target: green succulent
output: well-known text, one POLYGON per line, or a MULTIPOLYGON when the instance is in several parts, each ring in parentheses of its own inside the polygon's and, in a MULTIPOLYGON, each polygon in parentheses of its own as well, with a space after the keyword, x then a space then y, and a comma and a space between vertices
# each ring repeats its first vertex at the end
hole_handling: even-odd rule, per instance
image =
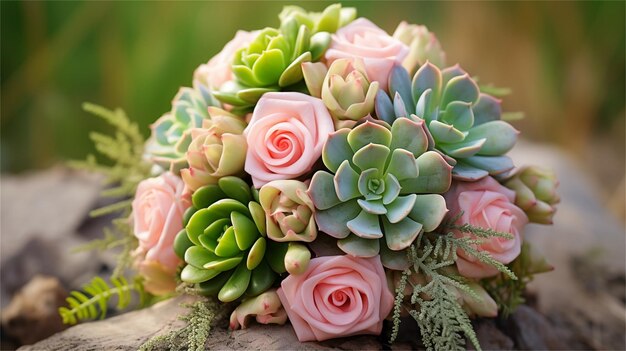
POLYGON ((213 97, 208 87, 199 80, 194 80, 194 88, 182 87, 172 101, 172 110, 161 117, 151 126, 152 134, 146 146, 147 152, 153 161, 164 169, 177 173, 183 168, 187 167, 185 154, 192 139, 190 131, 194 128, 201 128, 205 119, 209 119, 208 110, 209 105, 219 107, 220 103, 213 97))
MULTIPOLYGON (((218 184, 202 187, 195 191, 192 197, 193 205, 185 215, 185 229, 177 235, 174 245, 175 253, 186 262, 181 272, 181 281, 196 284, 200 292, 207 295, 217 295, 220 300, 226 302, 234 301, 242 296, 255 296, 262 293, 271 287, 280 274, 286 272, 285 261, 290 261, 292 256, 301 257, 301 246, 292 248, 286 243, 279 243, 266 239, 265 214, 257 199, 255 191, 239 178, 230 176, 219 179, 218 184), (295 251, 291 256, 288 251, 295 251)), ((299 264, 306 267, 308 260, 299 264)))
POLYGON ((560 203, 560 198, 557 192, 559 182, 553 171, 534 166, 522 168, 512 177, 503 184, 516 192, 515 204, 523 210, 527 214, 530 221, 542 224, 553 224, 553 217, 556 212, 556 204, 560 203))
POLYGON ((412 80, 406 70, 399 66, 393 68, 389 82, 389 95, 381 90, 377 94, 375 108, 378 118, 390 123, 401 117, 425 121, 430 138, 430 147, 444 155, 450 164, 454 165, 453 174, 456 178, 472 181, 480 179, 488 175, 496 176, 505 174, 513 168, 512 160, 504 154, 512 148, 516 141, 518 133, 508 122, 500 120, 501 114, 500 101, 489 95, 480 92, 477 83, 457 65, 441 70, 427 61, 416 73, 412 80))
POLYGON ((326 7, 321 13, 309 12, 298 6, 285 6, 279 15, 282 24, 294 18, 299 25, 306 25, 309 30, 313 33, 322 32, 334 33, 340 28, 348 24, 356 18, 356 9, 351 7, 346 8, 342 8, 341 4, 333 4, 326 7))
POLYGON ((219 92, 213 94, 223 102, 242 109, 251 108, 265 92, 277 91, 300 82, 303 78, 301 66, 302 62, 316 61, 321 57, 330 43, 330 35, 327 31, 311 34, 311 30, 304 24, 299 24, 295 18, 290 18, 282 23, 280 29, 268 28, 261 30, 252 42, 247 46, 237 51, 234 56, 232 70, 236 80, 224 83, 219 92))
POLYGON ((331 134, 323 149, 322 157, 324 164, 330 172, 319 171, 314 174, 308 192, 316 208, 315 219, 319 230, 338 239, 338 247, 348 254, 361 257, 371 257, 380 254, 384 266, 393 269, 405 269, 408 264, 406 250, 422 231, 430 232, 438 227, 447 211, 444 198, 440 194, 448 191, 451 181, 451 168, 439 153, 427 150, 428 142, 423 121, 413 121, 405 118, 398 120, 389 128, 383 124, 367 121, 351 130, 343 129, 331 134))

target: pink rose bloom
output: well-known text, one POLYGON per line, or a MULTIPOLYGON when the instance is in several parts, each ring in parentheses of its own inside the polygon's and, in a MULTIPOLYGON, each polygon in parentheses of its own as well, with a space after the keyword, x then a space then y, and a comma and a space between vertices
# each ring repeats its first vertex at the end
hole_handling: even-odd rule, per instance
POLYGON ((349 256, 328 256, 312 259, 307 270, 301 275, 290 275, 281 283, 281 287, 277 292, 300 342, 315 340, 319 341, 352 335, 367 334, 377 335, 381 333, 383 321, 392 309, 394 297, 387 286, 385 274, 379 256, 368 258, 357 258, 349 256))
MULTIPOLYGON (((508 264, 520 254, 523 228, 528 222, 527 216, 521 209, 514 205, 515 197, 515 192, 503 186, 490 176, 475 182, 454 182, 449 192, 444 195, 452 218, 462 211, 464 212, 457 222, 459 224, 469 224, 479 227, 512 234, 513 239, 497 238, 486 239, 477 248, 488 253, 495 259, 504 264, 508 264)), ((459 249, 457 264, 460 275, 470 278, 482 278, 492 276, 498 273, 497 269, 480 261, 459 249)), ((472 234, 455 231, 455 237, 469 236, 472 234)))
POLYGON ((259 188, 270 181, 282 179, 294 179, 310 171, 312 167, 321 155, 322 149, 330 133, 334 131, 334 124, 331 116, 321 100, 305 94, 292 92, 275 92, 264 94, 258 102, 254 110, 249 124, 244 132, 248 145, 248 149, 245 164, 245 171, 251 175, 255 187, 259 188))
POLYGON ((224 83, 233 79, 231 68, 233 57, 236 51, 250 43, 258 33, 258 31, 249 32, 241 30, 239 30, 231 41, 227 43, 221 51, 209 60, 207 64, 204 64, 197 68, 194 76, 201 81, 207 82, 209 87, 214 90, 218 90, 224 83))
POLYGON ((157 177, 147 179, 139 183, 135 197, 132 203, 132 216, 134 227, 134 233, 140 243, 136 253, 137 259, 136 263, 142 276, 146 279, 146 290, 157 295, 173 290, 175 272, 180 261, 173 249, 173 243, 176 235, 183 227, 183 214, 190 204, 189 194, 184 193, 184 183, 180 178, 171 173, 167 172, 157 177))
POLYGON ((332 35, 332 40, 329 49, 326 51, 325 56, 328 65, 338 59, 346 58, 351 59, 362 59, 368 76, 373 81, 378 81, 382 89, 387 90, 388 82, 388 78, 394 65, 401 65, 404 59, 409 54, 409 47, 397 39, 389 35, 370 21, 364 18, 359 18, 342 28, 332 35))

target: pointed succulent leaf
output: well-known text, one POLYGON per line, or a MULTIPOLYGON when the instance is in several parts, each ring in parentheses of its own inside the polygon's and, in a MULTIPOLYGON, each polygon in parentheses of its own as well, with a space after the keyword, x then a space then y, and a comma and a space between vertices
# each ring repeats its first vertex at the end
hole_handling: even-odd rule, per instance
POLYGON ((385 238, 388 248, 394 251, 402 250, 410 246, 422 230, 422 224, 416 222, 410 218, 407 217, 397 223, 391 223, 387 220, 383 220, 383 224, 385 231, 385 238))
POLYGON ((377 215, 381 215, 387 213, 387 209, 386 208, 383 204, 381 200, 374 200, 370 201, 362 199, 358 199, 357 202, 362 209, 367 212, 371 214, 377 215))
POLYGON ((392 202, 386 206, 388 210, 386 214, 387 219, 392 223, 397 223, 406 218, 414 207, 417 196, 416 194, 412 194, 398 197, 392 202))
POLYGON ((468 164, 464 163, 464 161, 460 161, 453 168, 452 172, 456 179, 464 181, 475 181, 483 178, 489 175, 489 172, 479 168, 472 166, 468 164))
POLYGON ((454 144, 463 142, 465 138, 465 133, 464 133, 453 126, 436 120, 434 120, 429 123, 429 129, 436 143, 445 143, 454 144))
POLYGON ((508 123, 503 121, 491 121, 472 128, 469 132, 466 138, 467 141, 482 139, 486 140, 478 153, 479 155, 488 156, 497 156, 507 153, 515 144, 519 132, 508 123))
MULTIPOLYGON (((397 178, 391 173, 387 173, 385 177, 385 189, 383 194, 383 198, 382 200, 384 205, 387 205, 394 201, 398 196, 401 190, 400 184, 397 178)), ((412 157, 410 162, 414 163, 414 159, 412 157)), ((415 169, 417 170, 417 165, 415 165, 415 169)))
POLYGON ((371 143, 389 146, 391 141, 391 132, 384 126, 368 121, 354 128, 347 136, 347 141, 354 152, 371 143))
POLYGON ((425 152, 428 148, 428 139, 423 128, 424 121, 420 119, 414 121, 407 118, 400 118, 391 127, 392 140, 390 146, 391 150, 400 149, 408 150, 416 157, 425 152))
MULTIPOLYGON (((431 63, 428 62, 421 66, 416 73, 412 81, 412 93, 413 101, 417 102, 424 94, 428 90, 430 90, 433 97, 439 96, 442 88, 442 78, 441 71, 431 63)), ((437 105, 439 101, 431 101, 432 105, 437 105)))
POLYGON ((330 44, 331 42, 331 37, 329 33, 323 32, 318 32, 313 35, 310 40, 310 48, 309 48, 311 55, 311 61, 316 61, 320 59, 330 44))
POLYGON ((347 202, 341 203, 325 210, 319 210, 315 212, 315 220, 318 225, 320 231, 336 238, 343 238, 347 237, 350 231, 346 224, 349 221, 355 218, 360 213, 361 209, 355 199, 347 202))
POLYGON ((473 106, 472 108, 474 116, 474 125, 480 125, 487 122, 499 120, 501 119, 502 109, 500 100, 497 99, 489 95, 481 93, 477 102, 473 106))
POLYGON ((315 97, 320 98, 321 96, 322 85, 326 76, 328 70, 325 64, 320 62, 303 62, 302 65, 302 69, 303 75, 307 88, 309 91, 310 95, 315 97))
POLYGON ((436 97, 431 89, 427 89, 418 99, 416 105, 415 111, 415 115, 427 121, 436 120, 439 108, 435 103, 434 100, 436 97))
POLYGON ((442 95, 442 99, 441 106, 446 106, 453 101, 463 101, 473 103, 477 101, 479 94, 479 89, 477 84, 466 74, 466 75, 455 77, 450 80, 446 85, 442 95))
POLYGON ((422 224, 425 232, 432 232, 440 225, 445 216, 448 211, 446 207, 445 199, 441 195, 435 194, 425 194, 421 195, 417 195, 415 203, 408 216, 415 221, 422 224))
POLYGON ((399 181, 401 181, 418 177, 418 167, 415 158, 412 153, 406 150, 402 149, 395 149, 392 154, 389 164, 386 170, 387 173, 392 174, 399 181))
POLYGON ((442 82, 443 86, 447 85, 452 79, 453 78, 463 76, 467 74, 457 63, 456 65, 444 68, 441 72, 442 74, 442 82))
POLYGON ((436 146, 446 154, 457 159, 461 159, 470 157, 477 154, 481 149, 487 140, 483 138, 482 139, 470 140, 465 140, 461 142, 450 144, 440 143, 436 146))
POLYGON ((461 101, 452 101, 446 108, 442 113, 441 120, 451 125, 456 129, 463 131, 469 130, 474 124, 474 117, 472 107, 473 106, 469 103, 461 101))
POLYGON ((332 133, 331 133, 323 148, 322 157, 325 166, 332 172, 336 172, 339 167, 344 160, 352 160, 354 152, 348 143, 348 135, 351 131, 347 129, 341 129, 332 133))
POLYGON ((224 231, 224 233, 218 241, 217 247, 215 249, 215 254, 221 257, 230 257, 237 254, 242 251, 238 247, 236 241, 234 229, 230 227, 224 231))
POLYGON ((431 193, 444 193, 449 189, 451 182, 451 171, 452 167, 445 161, 441 155, 433 151, 428 151, 418 157, 416 161, 418 166, 419 173, 419 177, 414 179, 408 179, 400 182, 402 187, 401 194, 418 193, 416 194, 431 193))
POLYGON ((389 92, 391 96, 398 96, 402 98, 400 99, 403 103, 405 111, 405 116, 415 112, 415 106, 413 102, 411 87, 411 79, 408 73, 404 67, 400 66, 394 66, 391 71, 389 78, 389 92))
MULTIPOLYGON (((260 99, 262 95, 266 93, 271 92, 277 91, 277 88, 261 88, 257 87, 255 88, 249 88, 240 90, 236 92, 236 98, 240 100, 243 103, 254 104, 260 99)), ((234 105, 238 105, 242 103, 240 103, 234 105)))
POLYGON ((394 111, 393 103, 387 94, 381 89, 376 93, 375 107, 375 111, 376 115, 379 119, 391 124, 397 119, 396 115, 394 111))
POLYGON ((314 174, 307 192, 317 209, 322 210, 328 209, 341 203, 335 190, 335 183, 333 175, 324 171, 319 171, 314 174))
POLYGON ((334 190, 339 201, 344 202, 355 198, 361 195, 357 186, 358 182, 359 176, 352 168, 348 160, 345 160, 341 165, 337 171, 333 179, 334 181, 334 190))
POLYGON ((482 169, 488 172, 492 175, 496 175, 504 173, 513 169, 514 165, 512 161, 509 157, 505 156, 474 156, 464 159, 464 163, 477 168, 482 169))
MULTIPOLYGON (((362 170, 372 169, 373 168, 378 169, 381 174, 384 170, 387 158, 390 152, 389 148, 386 146, 378 144, 369 144, 356 151, 353 157, 353 162, 356 166, 362 170)), ((358 174, 355 174, 354 180, 358 180, 358 174)))
POLYGON ((307 51, 298 57, 283 71, 279 78, 278 83, 279 87, 285 87, 296 83, 302 80, 303 78, 302 68, 301 67, 302 63, 311 61, 311 53, 307 51))
POLYGON ((362 238, 352 234, 346 238, 342 239, 338 241, 338 247, 343 251, 349 255, 356 257, 373 257, 378 255, 380 249, 379 240, 371 240, 362 238))
POLYGON ((347 226, 351 232, 362 238, 371 239, 381 238, 383 234, 381 230, 378 216, 370 213, 364 210, 362 210, 357 217, 347 222, 347 226))

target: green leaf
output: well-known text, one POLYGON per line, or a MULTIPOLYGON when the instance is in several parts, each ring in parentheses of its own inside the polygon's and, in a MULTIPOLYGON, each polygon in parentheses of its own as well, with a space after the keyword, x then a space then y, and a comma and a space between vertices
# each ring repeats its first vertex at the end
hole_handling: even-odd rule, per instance
POLYGON ((340 165, 346 160, 351 160, 354 153, 350 147, 347 140, 350 129, 341 129, 331 134, 330 135, 323 148, 322 157, 324 164, 331 172, 336 173, 340 165))
POLYGON ((386 206, 388 210, 386 214, 387 219, 392 223, 397 223, 407 217, 413 208, 414 207, 417 195, 415 194, 409 194, 409 195, 397 197, 393 202, 386 206))
POLYGON ((335 185, 333 175, 324 171, 317 171, 313 176, 309 186, 308 193, 317 209, 322 210, 328 209, 340 203, 341 203, 335 191, 335 185))
POLYGON ((256 296, 268 290, 273 284, 277 277, 277 275, 264 260, 253 270, 252 269, 251 277, 248 288, 245 295, 252 296, 256 296))
POLYGON ((402 250, 410 246, 420 233, 423 227, 421 224, 416 222, 408 217, 406 217, 397 223, 391 223, 387 220, 383 220, 383 225, 385 229, 385 238, 388 248, 395 251, 402 250))
POLYGON ((220 259, 215 254, 204 248, 200 246, 192 246, 185 251, 184 258, 185 262, 197 268, 201 269, 206 263, 220 259))
POLYGON ((346 253, 353 256, 358 257, 374 257, 378 254, 380 249, 379 240, 373 239, 365 239, 352 234, 346 238, 339 240, 337 244, 340 249, 346 253))
POLYGON ((409 215, 410 218, 422 224, 425 232, 432 232, 440 225, 445 216, 448 211, 446 207, 446 203, 443 196, 436 194, 425 194, 423 195, 417 195, 415 203, 409 215))
POLYGON ((242 251, 238 247, 236 242, 235 235, 233 227, 229 227, 224 233, 218 241, 217 247, 215 249, 215 254, 221 257, 227 258, 236 255, 242 251))
POLYGON ((391 141, 391 133, 388 129, 381 125, 367 121, 351 130, 347 138, 348 143, 354 152, 371 143, 389 146, 391 141))
POLYGON ((208 185, 199 188, 193 193, 192 198, 192 202, 194 207, 198 209, 203 209, 208 207, 217 201, 226 197, 226 194, 218 186, 214 185, 208 185))
POLYGON ((189 247, 193 246, 193 242, 190 241, 188 237, 187 233, 185 229, 182 229, 176 236, 174 241, 173 248, 176 254, 179 258, 184 259, 185 252, 189 247))
MULTIPOLYGON (((359 179, 359 175, 354 171, 350 165, 349 161, 345 160, 341 165, 333 178, 334 183, 333 192, 335 192, 337 197, 339 201, 344 202, 360 196, 359 189, 357 186, 359 179)), ((325 195, 326 198, 330 197, 330 195, 325 195)))
POLYGON ((428 138, 424 129, 423 120, 419 119, 417 121, 413 121, 407 118, 400 118, 394 122, 391 128, 392 138, 390 148, 391 150, 402 149, 409 151, 416 157, 428 150, 428 138))
POLYGON ((356 217, 361 210, 355 199, 347 202, 341 203, 335 206, 325 210, 319 210, 315 212, 315 221, 319 228, 319 230, 329 235, 339 239, 347 237, 350 233, 346 223, 356 217))
POLYGON ((256 225, 253 221, 246 216, 238 212, 231 212, 231 220, 233 228, 235 235, 236 243, 240 251, 244 251, 250 248, 254 243, 259 236, 256 225))
POLYGON ((251 271, 246 268, 246 264, 242 261, 228 280, 224 285, 220 291, 218 295, 218 299, 223 302, 231 302, 237 299, 243 295, 248 287, 251 275, 251 271))
POLYGON ((266 239, 263 237, 259 237, 249 251, 246 263, 247 269, 251 270, 258 266, 262 260, 265 254, 266 248, 266 239))
POLYGON ((191 265, 186 265, 181 272, 181 280, 185 282, 192 283, 198 283, 203 282, 209 280, 218 275, 221 271, 213 270, 208 270, 201 268, 197 268, 191 265))
POLYGON ((282 73, 278 81, 278 85, 281 87, 289 86, 299 82, 303 79, 303 75, 301 67, 302 63, 311 61, 311 52, 305 52, 293 61, 282 73))
POLYGON ((246 182, 241 179, 237 177, 231 176, 227 176, 219 179, 218 184, 221 189, 226 196, 223 198, 230 198, 238 201, 245 205, 252 200, 252 196, 250 188, 246 182))
POLYGON ((363 210, 362 210, 357 217, 347 222, 347 226, 351 232, 362 238, 369 239, 373 239, 380 238, 384 235, 381 230, 379 220, 377 215, 371 214, 363 210))
MULTIPOLYGON (((375 168, 382 174, 386 165, 387 158, 390 153, 389 147, 383 145, 377 144, 369 144, 356 151, 353 157, 353 163, 362 170, 365 170, 375 168)), ((355 183, 359 176, 355 174, 355 183)), ((344 161, 343 166, 346 162, 344 161)))
POLYGON ((466 74, 464 75, 455 77, 449 80, 445 87, 443 92, 441 106, 447 107, 451 101, 463 101, 471 103, 476 102, 479 96, 479 89, 476 83, 466 74))

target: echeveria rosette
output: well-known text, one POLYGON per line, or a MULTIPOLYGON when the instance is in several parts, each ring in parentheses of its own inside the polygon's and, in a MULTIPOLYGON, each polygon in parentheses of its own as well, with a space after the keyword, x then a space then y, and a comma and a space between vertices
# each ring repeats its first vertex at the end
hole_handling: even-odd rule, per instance
POLYGON ((185 157, 190 168, 181 169, 181 176, 188 188, 193 191, 205 185, 216 184, 221 177, 234 175, 238 176, 243 174, 246 152, 246 139, 243 134, 246 124, 243 119, 224 110, 214 107, 209 107, 208 112, 210 119, 203 120, 202 128, 195 128, 190 131, 192 139, 185 157))
MULTIPOLYGON (((199 292, 209 295, 216 294, 221 301, 228 302, 233 301, 243 296, 256 296, 269 289, 280 274, 286 272, 285 261, 290 255, 288 251, 292 250, 288 245, 266 240, 265 216, 262 208, 254 198, 253 192, 244 180, 234 177, 223 177, 216 184, 203 187, 196 190, 192 197, 193 206, 186 215, 188 219, 185 229, 178 234, 174 246, 176 254, 184 260, 186 264, 181 273, 181 281, 198 284, 199 292), (272 252, 266 256, 266 251, 272 252)), ((302 262, 305 267, 309 262, 302 262)), ((297 247, 293 250, 302 249, 297 247)))
POLYGON ((294 19, 298 24, 306 26, 312 33, 323 32, 334 33, 340 28, 348 24, 356 18, 356 9, 351 7, 342 8, 341 4, 332 4, 327 7, 321 12, 309 12, 298 6, 285 6, 279 15, 282 24, 283 23, 294 19))
POLYGON ((555 175, 552 171, 538 167, 534 166, 530 167, 524 167, 518 171, 515 175, 504 183, 506 187, 516 192, 515 204, 525 212, 531 222, 543 224, 552 224, 554 215, 556 211, 556 204, 560 203, 560 198, 556 191, 559 182, 555 175))
POLYGON ((416 120, 424 119, 431 139, 431 147, 446 156, 450 164, 454 165, 453 174, 457 179, 474 181, 490 175, 496 176, 505 174, 514 168, 511 159, 505 155, 514 145, 517 139, 518 131, 505 121, 500 120, 501 114, 500 101, 489 95, 480 92, 477 83, 457 65, 441 70, 434 65, 427 62, 417 71, 412 81, 406 70, 399 66, 394 67, 389 80, 389 96, 383 91, 378 92, 376 100, 376 117, 393 124, 396 119, 404 117, 416 120))
POLYGON ((384 266, 393 269, 404 269, 408 266, 407 256, 405 251, 422 231, 432 231, 439 226, 447 211, 444 198, 439 194, 447 191, 451 182, 451 168, 439 153, 427 150, 428 142, 422 121, 400 119, 389 129, 383 125, 368 121, 351 130, 343 129, 331 134, 323 149, 322 157, 325 165, 330 172, 319 171, 314 174, 308 192, 316 208, 315 218, 320 231, 338 239, 339 248, 350 255, 360 257, 374 257, 380 253, 384 266))
POLYGON ((331 114, 336 129, 354 127, 358 121, 371 115, 374 109, 374 103, 379 86, 378 82, 370 82, 363 63, 360 59, 338 59, 332 63, 328 69, 323 63, 304 63, 302 68, 307 87, 312 96, 320 97, 331 114))
POLYGON ((194 79, 194 88, 185 87, 181 88, 173 100, 171 111, 162 116, 151 126, 152 134, 146 145, 146 150, 152 161, 163 169, 176 173, 187 166, 185 155, 192 140, 191 130, 195 128, 201 128, 204 120, 209 119, 208 107, 221 105, 211 94, 209 89, 201 79, 194 79))
POLYGON ((312 201, 307 193, 308 186, 302 182, 294 180, 275 180, 264 185, 259 192, 259 202, 265 212, 267 236, 272 240, 280 242, 294 241, 311 242, 317 238, 317 227, 314 218, 314 206, 312 201))
POLYGON ((403 20, 395 30, 393 37, 401 41, 409 47, 409 54, 403 60, 402 65, 409 73, 414 73, 416 69, 427 62, 429 62, 439 67, 445 67, 446 55, 441 46, 434 33, 430 32, 426 26, 409 24, 403 20))
POLYGON ((213 94, 223 102, 244 109, 252 107, 264 93, 277 91, 300 82, 303 78, 301 66, 302 62, 316 61, 322 56, 330 42, 330 34, 326 32, 320 32, 313 34, 306 25, 298 23, 295 19, 291 18, 283 22, 280 29, 268 28, 259 31, 255 39, 235 53, 232 65, 232 70, 235 80, 224 83, 219 92, 213 94))

